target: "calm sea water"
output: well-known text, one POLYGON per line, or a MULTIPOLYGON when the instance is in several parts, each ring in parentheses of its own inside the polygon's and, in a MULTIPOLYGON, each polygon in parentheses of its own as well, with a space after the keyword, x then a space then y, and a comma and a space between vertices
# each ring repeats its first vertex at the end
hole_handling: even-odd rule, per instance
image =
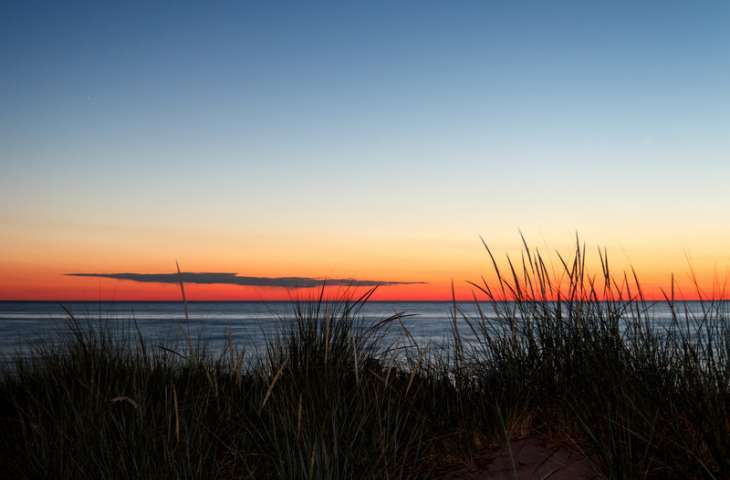
MULTIPOLYGON (((176 302, 116 302, 64 303, 62 307, 59 303, 45 302, 0 302, 0 356, 28 351, 37 342, 60 342, 70 338, 66 321, 68 316, 63 307, 69 309, 76 319, 126 328, 134 327, 130 320, 134 320, 147 341, 164 344, 190 337, 204 341, 213 349, 220 349, 229 338, 242 347, 262 347, 266 340, 286 326, 287 322, 292 316, 294 305, 288 302, 192 302, 188 304, 188 317, 186 321, 183 304, 176 302)), ((453 305, 448 302, 415 302, 411 303, 371 302, 364 307, 361 313, 365 321, 377 321, 395 313, 406 313, 414 315, 403 320, 409 330, 419 342, 442 341, 449 332, 449 314, 453 305)))
MULTIPOLYGON (((292 316, 293 304, 285 302, 194 302, 189 304, 189 318, 186 322, 182 304, 166 302, 99 302, 93 303, 64 303, 79 320, 106 323, 126 328, 131 326, 130 320, 134 319, 147 342, 168 344, 187 336, 206 341, 212 349, 220 349, 229 338, 244 348, 260 347, 286 323, 286 318, 292 316)), ((68 339, 67 315, 60 304, 48 302, 0 302, 0 355, 5 356, 28 351, 36 342, 47 341, 61 342, 68 339)), ((403 322, 419 344, 440 343, 449 336, 451 302, 370 302, 363 308, 362 313, 366 320, 376 321, 398 312, 412 314, 403 322)), ((665 304, 659 303, 651 308, 651 320, 659 327, 670 320, 670 312, 665 304)), ((694 315, 701 315, 702 307, 699 303, 689 302, 680 306, 694 315)), ((476 314, 476 307, 470 303, 463 303, 458 306, 468 314, 476 314)))

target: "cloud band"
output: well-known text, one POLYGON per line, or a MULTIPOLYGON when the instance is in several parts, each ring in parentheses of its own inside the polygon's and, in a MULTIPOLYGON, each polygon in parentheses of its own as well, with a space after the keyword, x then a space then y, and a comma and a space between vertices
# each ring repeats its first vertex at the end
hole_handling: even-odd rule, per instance
POLYGON ((309 277, 270 277, 240 276, 235 273, 217 272, 184 272, 179 273, 66 273, 65 276, 82 277, 105 278, 138 282, 149 283, 178 284, 182 278, 183 283, 200 284, 219 284, 260 287, 289 288, 309 288, 321 286, 325 284, 333 286, 367 287, 423 284, 427 282, 413 281, 387 281, 347 278, 321 279, 309 277))

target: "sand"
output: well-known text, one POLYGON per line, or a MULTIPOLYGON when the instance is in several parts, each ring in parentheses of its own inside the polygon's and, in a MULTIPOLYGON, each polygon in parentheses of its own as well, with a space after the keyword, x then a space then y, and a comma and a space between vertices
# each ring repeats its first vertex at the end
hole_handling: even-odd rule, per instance
POLYGON ((488 449, 478 454, 470 465, 457 469, 445 476, 444 480, 536 480, 596 480, 604 478, 597 471, 597 467, 585 455, 566 445, 550 445, 547 440, 535 436, 513 441, 509 445, 499 449, 488 449))

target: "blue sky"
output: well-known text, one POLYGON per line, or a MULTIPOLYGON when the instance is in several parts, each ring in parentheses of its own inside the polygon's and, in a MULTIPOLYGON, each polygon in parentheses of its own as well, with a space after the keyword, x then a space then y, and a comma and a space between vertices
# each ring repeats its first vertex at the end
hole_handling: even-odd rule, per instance
MULTIPOLYGON (((279 237, 283 243, 327 229, 346 239, 366 235, 392 235, 396 251, 415 237, 473 239, 480 233, 514 241, 517 227, 550 240, 569 239, 576 229, 600 242, 638 244, 668 237, 671 248, 718 252, 730 229, 714 225, 730 206, 724 184, 730 173, 730 2, 509 2, 257 3, 241 2, 88 2, 3 2, 0 13, 0 157, 3 167, 0 221, 18 243, 25 239, 42 249, 41 231, 54 236, 81 229, 104 244, 108 229, 132 232, 184 226, 205 236, 249 243, 279 237), (716 238, 694 243, 695 233, 716 238)), ((29 254, 14 244, 6 246, 16 259, 29 254)))

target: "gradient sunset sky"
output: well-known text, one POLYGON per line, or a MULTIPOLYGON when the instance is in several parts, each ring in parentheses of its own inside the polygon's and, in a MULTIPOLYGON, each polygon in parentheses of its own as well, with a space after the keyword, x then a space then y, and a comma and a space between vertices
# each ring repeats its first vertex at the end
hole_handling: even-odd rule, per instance
MULTIPOLYGON (((468 280, 477 280, 490 264, 478 238, 481 234, 499 256, 520 250, 519 228, 542 252, 570 251, 576 232, 591 246, 606 246, 616 270, 633 264, 650 292, 668 284, 670 272, 685 280, 690 261, 706 289, 727 278, 730 254, 730 2, 557 2, 244 2, 7 2, 0 8, 0 299, 179 299, 175 284, 63 274, 174 273, 176 259, 186 272, 224 272, 253 277, 298 277, 422 283, 383 286, 376 299, 449 299, 452 278, 460 296, 469 297, 468 280)), ((188 286, 191 299, 277 299, 292 295, 282 287, 207 283, 188 286)))

